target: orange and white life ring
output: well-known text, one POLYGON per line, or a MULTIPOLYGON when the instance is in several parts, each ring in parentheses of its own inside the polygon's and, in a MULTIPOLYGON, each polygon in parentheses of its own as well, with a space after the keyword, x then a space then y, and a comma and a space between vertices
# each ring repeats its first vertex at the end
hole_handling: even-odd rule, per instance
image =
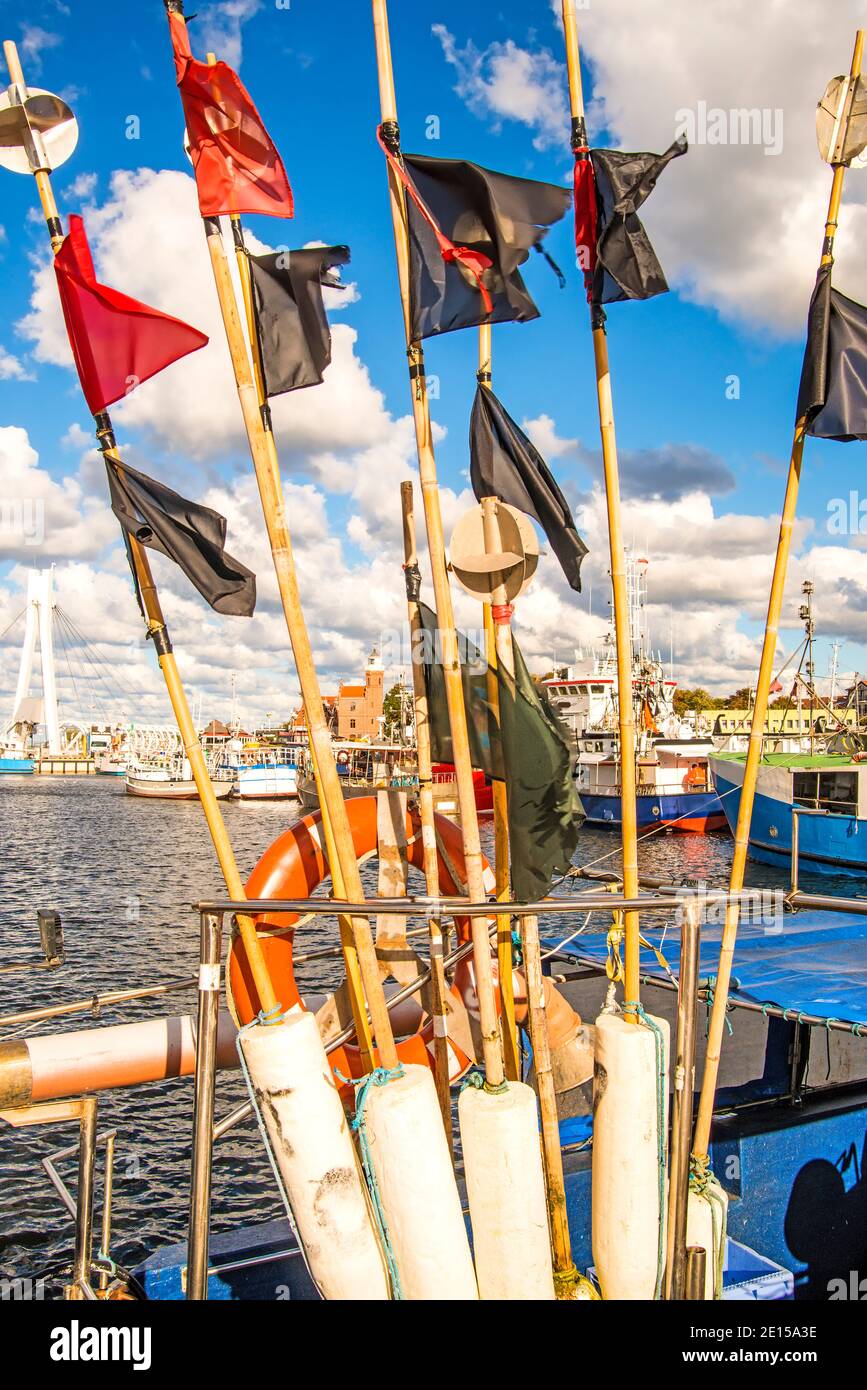
MULTIPOLYGON (((271 844, 253 870, 246 886, 248 898, 309 898, 328 873, 323 846, 321 812, 317 811, 296 822, 271 844)), ((293 941, 299 914, 276 913, 257 916, 257 927, 268 971, 283 1010, 307 1007, 296 983, 293 962, 293 941)), ((466 878, 461 831, 453 822, 440 815, 435 816, 440 890, 445 895, 460 895, 466 878)), ((258 1013, 260 1007, 241 939, 234 939, 229 959, 228 982, 235 1012, 241 1025, 250 1022, 258 1013)), ((377 800, 375 796, 351 798, 345 804, 357 860, 361 862, 377 854, 377 800)), ((398 1058, 407 1063, 421 1063, 433 1067, 434 1027, 432 1019, 419 1031, 398 1040, 398 1058)), ((328 1055, 334 1071, 355 1079, 364 1074, 360 1050, 355 1044, 345 1044, 328 1055)), ((408 863, 423 870, 422 828, 417 810, 406 810, 406 853, 408 863)), ((475 987, 471 963, 467 960, 459 969, 452 992, 474 1013, 475 987)), ((450 1081, 458 1081, 474 1062, 449 1035, 450 1081)), ((470 940, 470 919, 455 917, 459 942, 470 940)), ((483 862, 486 891, 493 891, 494 877, 490 864, 483 862)), ((351 1087, 343 1086, 340 1094, 349 1099, 351 1087)))

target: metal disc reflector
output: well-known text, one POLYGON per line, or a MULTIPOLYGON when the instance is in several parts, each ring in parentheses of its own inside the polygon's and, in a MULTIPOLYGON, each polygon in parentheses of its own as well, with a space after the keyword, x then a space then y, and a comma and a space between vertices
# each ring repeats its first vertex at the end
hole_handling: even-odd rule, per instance
POLYGON ((78 142, 78 125, 69 106, 58 96, 42 89, 30 88, 24 90, 14 84, 0 95, 0 166, 17 173, 30 174, 38 170, 50 171, 64 163, 72 154, 78 142))
POLYGON ((528 518, 516 509, 500 502, 497 509, 499 543, 495 553, 486 553, 481 506, 471 509, 459 519, 453 531, 449 545, 451 568, 461 586, 481 601, 491 601, 493 589, 503 582, 509 602, 517 597, 528 585, 538 565, 539 546, 535 531, 528 518))
POLYGON ((862 78, 852 79, 847 76, 838 76, 831 81, 818 105, 816 123, 818 145, 822 159, 831 164, 855 165, 861 168, 867 160, 867 85, 862 78))

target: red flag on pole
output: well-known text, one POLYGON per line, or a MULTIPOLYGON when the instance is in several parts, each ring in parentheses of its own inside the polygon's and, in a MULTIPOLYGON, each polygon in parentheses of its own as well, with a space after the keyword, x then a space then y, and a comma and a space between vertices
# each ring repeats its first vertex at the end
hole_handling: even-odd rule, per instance
POLYGON ((597 199, 594 170, 586 146, 575 150, 574 188, 575 238, 578 267, 583 271, 589 302, 593 275, 596 267, 597 251, 597 199))
POLYGON ((54 263, 67 331, 87 404, 95 416, 137 386, 180 358, 208 344, 208 337, 185 323, 97 282, 82 218, 72 214, 68 233, 54 263))
POLYGON ((195 172, 200 210, 203 218, 235 213, 256 213, 285 217, 293 217, 293 198, 285 167, 249 95, 236 73, 224 62, 209 65, 192 58, 186 23, 180 14, 170 11, 168 15, 179 90, 185 115, 191 156, 195 172))

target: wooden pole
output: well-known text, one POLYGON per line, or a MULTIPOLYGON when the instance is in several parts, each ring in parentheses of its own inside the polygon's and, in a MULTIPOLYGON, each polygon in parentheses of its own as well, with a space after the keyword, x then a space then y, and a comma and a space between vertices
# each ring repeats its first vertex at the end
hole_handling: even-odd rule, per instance
MULTIPOLYGON (((363 986, 351 921, 345 914, 339 914, 338 923, 346 971, 347 987, 363 1066, 367 1072, 374 1069, 373 1043, 370 1024, 365 1004, 363 986)), ((258 402, 261 411, 269 412, 255 319, 252 279, 240 214, 229 214, 243 299, 258 402)), ((326 800, 322 792, 318 761, 312 756, 311 761, 322 818, 326 855, 331 874, 335 898, 345 898, 346 894, 326 800)), ((216 65, 216 55, 208 52, 207 60, 210 66, 216 65)))
MULTIPOLYGON (((392 218, 405 329, 419 469, 451 732, 469 897, 479 903, 485 896, 481 848, 456 630, 446 565, 445 547, 422 346, 411 338, 409 273, 410 254, 407 218, 402 186, 390 166, 388 172, 392 218)), ((489 940, 486 919, 474 916, 472 925, 474 970, 487 1086, 495 1090, 503 1084, 505 1075, 499 1029, 489 940)), ((399 131, 385 0, 372 0, 382 125, 386 142, 399 152, 399 131)))
MULTIPOLYGON (((528 1022, 538 1089, 542 1129, 542 1140, 556 1288, 560 1297, 570 1297, 578 1277, 572 1258, 567 1212, 556 1097, 549 1042, 539 935, 538 916, 522 916, 521 930, 528 1005, 528 1022)), ((515 673, 514 656, 510 621, 513 610, 501 574, 494 573, 491 609, 496 635, 496 651, 499 667, 513 679, 515 673)), ((503 546, 497 514, 500 502, 492 496, 481 500, 486 554, 502 554, 503 546)))
MULTIPOLYGON (((638 890, 636 769, 632 671, 633 665, 621 509, 619 474, 607 340, 604 316, 590 308, 608 522, 617 663, 618 714, 621 769, 621 823, 624 896, 635 897, 638 890)), ((572 149, 583 149, 587 142, 580 64, 575 0, 562 0, 572 121, 572 149)), ((625 913, 625 994, 628 1001, 639 1002, 640 985, 638 913, 632 911, 625 913)), ((624 1016, 637 1022, 637 1015, 633 1013, 624 1016)))
MULTIPOLYGON (((189 761, 212 841, 228 892, 233 899, 242 901, 246 893, 190 711, 172 647, 146 551, 134 537, 129 536, 129 548, 145 612, 148 636, 153 640, 186 756, 189 761)), ((237 921, 261 1005, 265 1010, 273 1010, 278 1005, 252 918, 239 914, 237 921)), ((47 169, 34 172, 54 255, 64 242, 64 235, 47 169)), ((122 467, 108 413, 103 411, 95 420, 97 435, 104 456, 122 467)), ((27 91, 16 44, 6 40, 4 53, 11 80, 27 91)))
MULTIPOLYGON (((204 225, 215 285, 265 520, 282 604, 304 702, 312 757, 318 767, 323 807, 327 809, 334 837, 336 854, 345 891, 355 902, 363 899, 363 888, 335 763, 307 629, 302 608, 275 442, 268 414, 260 409, 218 218, 205 218, 204 225)), ((398 1059, 378 966, 369 919, 359 916, 352 919, 353 935, 381 1065, 389 1070, 397 1067, 398 1059)))
MULTIPOLYGON (((506 1078, 510 1080, 520 1080, 521 1064, 518 1046, 513 980, 512 922, 509 914, 500 914, 497 919, 497 951, 501 1030, 506 1078)), ((507 790, 505 781, 492 779, 495 851, 495 893, 498 901, 508 903, 511 897, 507 790)), ((499 690, 496 672, 499 664, 498 645, 503 639, 501 633, 502 625, 494 621, 492 603, 501 602, 494 596, 492 601, 483 604, 486 641, 488 701, 495 719, 499 724, 499 690)), ((479 326, 477 381, 483 389, 492 389, 492 328, 490 322, 479 326)), ((484 520, 485 547, 488 551, 489 529, 491 544, 497 543, 497 554, 501 549, 495 513, 492 531, 484 520)), ((511 645, 510 630, 506 634, 511 645)))
MULTIPOLYGON (((731 893, 739 893, 743 887, 751 821, 779 626, 798 495, 805 436, 806 418, 800 418, 795 427, 772 581, 734 841, 734 851, 729 885, 731 893)), ((735 901, 727 906, 708 1033, 707 1050, 694 1139, 694 1152, 697 1157, 707 1157, 730 984, 732 964, 739 918, 739 905, 735 901)), ((820 266, 833 264, 834 241, 841 202, 845 165, 834 165, 820 266)), ((865 30, 858 29, 856 36, 849 76, 856 81, 861 71, 865 30)))
MULTIPOLYGON (((420 614, 418 593, 421 581, 417 550, 412 481, 401 482, 401 503, 408 615, 410 632, 415 725, 424 870, 427 894, 437 897, 440 891, 432 774, 431 734, 422 645, 424 633, 420 614)), ((445 976, 442 926, 439 916, 431 915, 428 919, 431 969, 431 999, 434 1028, 434 1074, 445 1130, 451 1148, 453 1141, 449 1064, 447 986, 445 976)))
POLYGON ((697 994, 700 947, 700 915, 698 902, 694 898, 686 903, 682 915, 677 1007, 677 1016, 667 1226, 667 1251, 665 1281, 665 1298, 681 1301, 685 1296, 686 1276, 686 1235, 689 1193, 689 1167, 694 1097, 697 994))

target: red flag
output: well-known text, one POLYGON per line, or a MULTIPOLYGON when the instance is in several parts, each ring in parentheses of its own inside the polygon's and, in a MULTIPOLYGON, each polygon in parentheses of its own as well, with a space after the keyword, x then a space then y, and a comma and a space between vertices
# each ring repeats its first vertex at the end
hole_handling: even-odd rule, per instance
POLYGON ((589 303, 593 273, 596 267, 597 231, 597 201, 594 170, 587 148, 580 148, 575 151, 574 189, 575 237, 578 265, 583 270, 589 303))
POLYGON ((236 73, 222 61, 210 66, 192 57, 186 24, 181 14, 169 11, 168 17, 175 58, 175 65, 197 185, 200 211, 204 218, 234 213, 257 213, 285 217, 294 216, 293 198, 284 165, 249 95, 236 73))
POLYGON ((82 218, 72 214, 68 234, 54 262, 65 321, 83 391, 90 411, 95 415, 176 360, 208 344, 208 337, 185 323, 97 282, 82 218))

